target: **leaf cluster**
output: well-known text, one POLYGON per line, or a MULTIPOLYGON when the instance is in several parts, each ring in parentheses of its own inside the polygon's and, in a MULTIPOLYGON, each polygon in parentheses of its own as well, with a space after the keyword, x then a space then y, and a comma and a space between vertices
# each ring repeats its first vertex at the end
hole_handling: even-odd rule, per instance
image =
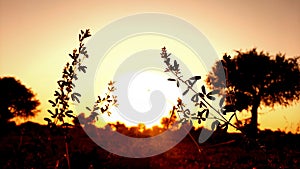
POLYGON ((91 36, 88 28, 86 31, 81 30, 79 37, 79 51, 75 48, 71 54, 69 54, 70 58, 72 59, 71 63, 67 62, 63 70, 62 75, 62 79, 57 81, 58 87, 54 94, 55 98, 54 100, 49 100, 54 110, 47 110, 51 115, 52 120, 49 118, 44 118, 45 121, 47 121, 49 126, 55 125, 59 122, 63 124, 61 125, 67 127, 71 126, 71 124, 65 122, 65 117, 71 118, 75 118, 72 110, 69 110, 69 102, 71 98, 74 102, 80 103, 80 99, 81 95, 82 94, 73 92, 72 91, 75 86, 73 82, 74 80, 78 80, 78 72, 86 73, 86 66, 82 65, 83 60, 88 57, 83 41, 90 36, 91 36))
POLYGON ((162 48, 161 56, 164 60, 166 67, 165 72, 170 72, 175 77, 166 79, 172 82, 176 82, 176 86, 179 87, 182 83, 187 89, 182 93, 185 97, 190 91, 193 95, 190 100, 194 103, 198 110, 197 112, 191 112, 190 109, 185 106, 180 98, 177 101, 177 112, 181 114, 179 122, 183 124, 188 123, 192 125, 192 120, 197 120, 198 124, 199 124, 209 118, 217 120, 212 124, 211 129, 214 130, 217 126, 223 128, 228 129, 228 125, 235 126, 229 122, 234 117, 236 117, 235 110, 234 106, 224 105, 225 96, 221 97, 219 104, 219 108, 214 107, 207 101, 212 101, 216 100, 215 95, 220 94, 221 91, 217 89, 209 92, 205 85, 201 85, 201 91, 196 91, 194 88, 195 84, 202 78, 198 74, 197 76, 193 76, 187 79, 183 79, 183 76, 181 75, 179 63, 176 60, 172 61, 170 57, 172 53, 168 53, 165 47, 162 48), (229 112, 233 112, 233 113, 229 120, 224 117, 229 112), (213 111, 217 113, 218 117, 214 114, 210 112, 213 111), (218 123, 222 121, 222 124, 218 123))
MULTIPOLYGON (((79 37, 79 46, 78 50, 74 49, 72 54, 68 54, 72 60, 70 65, 69 61, 64 68, 63 71, 62 79, 57 81, 58 85, 58 90, 56 90, 54 94, 55 98, 54 100, 49 100, 54 110, 47 110, 51 116, 52 120, 49 118, 44 118, 45 121, 47 121, 49 126, 53 128, 55 126, 60 122, 62 127, 68 128, 73 125, 64 121, 65 118, 72 118, 75 122, 77 117, 73 115, 73 110, 69 110, 69 101, 71 100, 76 103, 80 103, 81 94, 72 91, 75 86, 74 81, 78 80, 78 73, 82 72, 86 74, 87 66, 83 65, 83 61, 89 57, 85 47, 83 41, 91 35, 88 29, 85 31, 81 30, 79 37)), ((108 91, 102 99, 99 95, 92 108, 86 106, 86 109, 90 112, 90 116, 88 118, 89 123, 98 120, 99 110, 102 114, 106 113, 110 114, 109 110, 110 106, 118 106, 117 101, 117 97, 111 94, 117 89, 113 86, 115 82, 109 81, 107 89, 108 91)))
MULTIPOLYGON (((52 135, 62 134, 64 136, 66 152, 65 156, 68 164, 68 168, 70 169, 70 160, 68 144, 71 142, 72 138, 68 131, 69 128, 74 125, 66 122, 66 118, 71 118, 74 124, 79 120, 74 114, 73 110, 70 109, 70 99, 76 104, 80 104, 80 100, 81 94, 73 91, 75 86, 74 81, 78 80, 78 74, 82 72, 82 73, 86 73, 88 67, 83 64, 83 61, 89 57, 85 46, 83 42, 87 38, 91 36, 88 28, 86 31, 81 30, 79 37, 79 46, 78 50, 75 48, 72 53, 68 54, 71 59, 71 62, 67 62, 63 70, 62 75, 62 79, 57 81, 58 87, 54 94, 54 99, 49 101, 53 108, 53 110, 48 110, 49 115, 50 113, 50 118, 46 117, 44 119, 48 124, 51 130, 50 131, 52 135)), ((98 115, 97 111, 101 111, 101 113, 107 112, 110 116, 109 107, 112 106, 117 106, 117 97, 111 94, 111 93, 117 89, 113 86, 115 82, 108 82, 108 91, 102 99, 99 95, 92 108, 86 107, 87 110, 91 112, 89 118, 89 122, 94 122, 98 115)))
POLYGON ((109 117, 111 114, 111 112, 109 110, 110 107, 113 106, 117 107, 118 105, 117 100, 117 96, 110 94, 116 90, 116 89, 114 86, 115 81, 110 81, 107 88, 108 92, 104 94, 106 95, 103 97, 98 96, 98 98, 95 102, 92 108, 88 107, 85 108, 92 113, 86 119, 84 122, 85 123, 92 123, 96 121, 94 120, 98 120, 99 111, 102 114, 107 113, 109 117))

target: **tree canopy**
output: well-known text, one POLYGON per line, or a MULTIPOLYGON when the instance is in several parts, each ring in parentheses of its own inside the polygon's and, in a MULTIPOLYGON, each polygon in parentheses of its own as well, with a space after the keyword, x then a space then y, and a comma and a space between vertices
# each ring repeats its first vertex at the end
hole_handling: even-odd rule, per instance
POLYGON ((238 111, 251 109, 251 118, 250 127, 253 132, 257 133, 257 110, 260 105, 272 107, 276 104, 286 106, 290 105, 294 101, 299 100, 300 96, 300 73, 298 61, 299 57, 291 58, 287 58, 281 53, 271 56, 267 53, 262 52, 257 52, 255 48, 245 52, 236 51, 237 54, 232 58, 226 54, 224 55, 222 60, 217 61, 211 72, 208 75, 207 82, 212 88, 226 91, 227 96, 226 100, 226 104, 232 104, 238 111), (226 80, 219 78, 224 70, 226 75, 226 80), (221 86, 226 86, 226 88, 221 89, 221 86))
POLYGON ((0 78, 0 122, 2 125, 6 123, 11 119, 15 117, 26 118, 35 116, 39 111, 36 106, 39 106, 40 102, 35 98, 35 94, 31 91, 32 90, 27 88, 19 81, 12 77, 2 77, 4 78, 0 78))

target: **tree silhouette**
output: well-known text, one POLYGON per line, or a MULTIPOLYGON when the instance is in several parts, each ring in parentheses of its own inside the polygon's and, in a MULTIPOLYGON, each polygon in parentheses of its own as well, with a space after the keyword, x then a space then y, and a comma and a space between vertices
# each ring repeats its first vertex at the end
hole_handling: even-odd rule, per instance
POLYGON ((233 111, 249 110, 251 107, 251 121, 244 128, 250 135, 254 136, 257 134, 258 128, 257 116, 258 114, 257 110, 261 104, 265 106, 272 107, 276 104, 286 106, 290 105, 294 101, 299 100, 300 88, 300 74, 298 60, 300 58, 285 58, 285 55, 279 53, 275 56, 271 56, 267 53, 261 52, 258 53, 255 48, 246 52, 236 51, 237 55, 232 58, 225 54, 222 60, 217 62, 208 76, 206 80, 210 87, 220 89, 222 85, 226 85, 226 89, 222 89, 227 95, 225 100, 225 104, 233 106, 233 111), (226 76, 226 80, 221 78, 221 71, 225 71, 226 76))
POLYGON ((40 103, 35 97, 35 95, 31 90, 27 88, 18 80, 12 77, 2 77, 4 78, 0 78, 0 87, 1 85, 0 92, 0 125, 4 125, 11 119, 15 117, 17 117, 26 118, 35 116, 39 111, 37 107, 40 103))

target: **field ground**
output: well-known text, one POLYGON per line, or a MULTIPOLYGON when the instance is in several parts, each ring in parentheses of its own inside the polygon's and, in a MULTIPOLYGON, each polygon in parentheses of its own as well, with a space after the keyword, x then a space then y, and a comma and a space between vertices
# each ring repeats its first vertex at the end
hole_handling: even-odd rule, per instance
MULTIPOLYGON (((149 168, 153 169, 160 168, 184 169, 201 168, 277 168, 300 168, 300 135, 288 134, 282 132, 262 131, 257 141, 250 140, 244 137, 240 134, 226 134, 214 133, 212 137, 206 142, 200 145, 202 151, 199 153, 196 146, 190 137, 186 136, 181 142, 171 149, 166 152, 156 156, 145 158, 131 158, 121 157, 108 152, 95 144, 82 130, 77 128, 70 131, 72 138, 69 148, 71 168, 81 169, 90 168, 118 168, 122 169, 129 168, 149 168)), ((29 127, 16 127, 13 129, 2 132, 0 143, 0 168, 56 168, 67 168, 67 162, 64 156, 65 150, 64 138, 62 136, 48 137, 50 134, 46 126, 40 126, 36 125, 29 127)), ((200 131, 191 131, 191 135, 197 140, 200 131)))

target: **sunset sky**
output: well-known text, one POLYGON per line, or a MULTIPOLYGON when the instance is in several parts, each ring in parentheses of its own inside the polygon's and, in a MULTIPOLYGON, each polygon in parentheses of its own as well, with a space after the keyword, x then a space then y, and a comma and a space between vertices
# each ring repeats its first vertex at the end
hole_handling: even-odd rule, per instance
MULTIPOLYGON (((300 0, 254 0, 250 1, 230 0, 213 1, 190 0, 185 1, 173 0, 159 1, 155 0, 149 1, 115 1, 82 1, 68 0, 62 1, 56 0, 48 1, 26 0, 28 1, 14 0, 7 1, 0 0, 0 76, 14 76, 37 94, 37 98, 41 101, 41 112, 33 121, 42 122, 49 106, 48 100, 53 98, 53 93, 57 86, 56 81, 61 78, 61 73, 64 66, 69 59, 68 54, 77 46, 78 34, 81 29, 90 29, 92 35, 108 24, 120 18, 138 13, 153 12, 168 14, 178 17, 195 26, 206 36, 220 57, 225 53, 234 54, 234 50, 246 50, 255 47, 259 50, 263 50, 273 55, 280 52, 285 53, 287 57, 300 56, 300 0)), ((275 130, 280 129, 294 132, 300 124, 300 104, 299 102, 287 108, 281 107, 267 108, 261 106, 259 120, 261 129, 268 128, 275 130)))

